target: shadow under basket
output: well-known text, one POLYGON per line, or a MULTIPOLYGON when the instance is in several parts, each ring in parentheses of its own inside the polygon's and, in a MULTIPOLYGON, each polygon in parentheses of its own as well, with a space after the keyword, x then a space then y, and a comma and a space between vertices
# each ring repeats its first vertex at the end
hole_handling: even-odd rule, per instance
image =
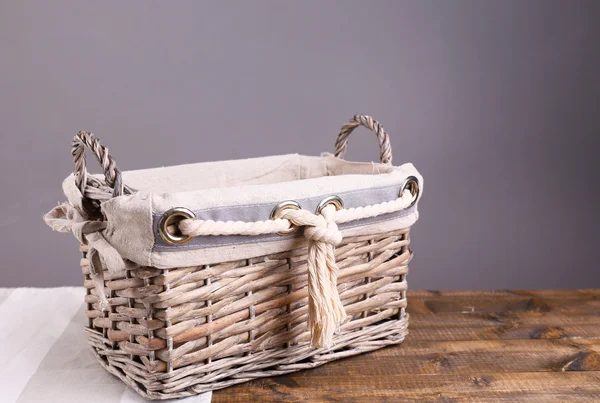
POLYGON ((263 163, 258 160, 234 161, 121 173, 95 137, 87 132, 79 132, 74 141, 75 173, 63 183, 69 202, 48 213, 45 221, 55 230, 73 233, 80 240, 81 266, 84 277, 88 340, 101 365, 147 399, 164 399, 186 397, 256 379, 312 368, 334 360, 401 343, 407 335, 408 320, 406 296, 408 265, 412 257, 409 230, 418 217, 417 206, 423 180, 411 164, 393 167, 388 136, 379 124, 367 116, 357 115, 340 131, 335 155, 270 157, 263 163), (382 163, 349 163, 342 159, 350 131, 360 125, 367 126, 378 136, 382 163), (84 148, 91 149, 105 169, 104 177, 86 174, 84 148), (196 179, 186 180, 185 173, 192 168, 196 179), (245 196, 238 200, 231 188, 245 196), (198 174, 204 168, 210 175, 198 174))

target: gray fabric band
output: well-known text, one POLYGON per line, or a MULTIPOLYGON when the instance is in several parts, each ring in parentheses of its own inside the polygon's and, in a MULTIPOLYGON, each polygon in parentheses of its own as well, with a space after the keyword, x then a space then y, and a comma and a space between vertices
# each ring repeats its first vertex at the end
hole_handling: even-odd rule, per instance
MULTIPOLYGON (((184 245, 175 246, 167 244, 158 233, 159 222, 164 212, 153 212, 153 229, 155 241, 153 251, 179 251, 189 249, 200 249, 212 247, 256 243, 274 241, 296 236, 302 236, 301 230, 286 237, 275 234, 256 236, 235 235, 231 236, 202 236, 193 238, 190 242, 184 245)), ((274 207, 283 200, 274 202, 248 205, 218 207, 194 211, 197 219, 202 220, 225 221, 243 221, 247 222, 262 221, 268 219, 274 207)), ((398 197, 402 183, 385 187, 344 192, 337 194, 343 201, 345 208, 353 208, 377 204, 394 200, 398 197)), ((341 230, 354 227, 372 224, 383 221, 397 218, 411 214, 417 209, 414 204, 411 208, 398 212, 342 224, 338 225, 341 230)), ((330 195, 321 195, 313 197, 295 200, 304 209, 314 212, 321 201, 330 195)), ((172 206, 176 207, 186 207, 184 206, 172 206)))

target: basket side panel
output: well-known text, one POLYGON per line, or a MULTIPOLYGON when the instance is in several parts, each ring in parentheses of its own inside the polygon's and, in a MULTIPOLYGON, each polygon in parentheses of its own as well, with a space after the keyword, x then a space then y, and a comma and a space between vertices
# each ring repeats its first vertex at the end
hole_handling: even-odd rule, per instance
POLYGON ((121 273, 104 272, 110 312, 99 311, 97 292, 86 270, 85 246, 82 264, 88 296, 89 340, 102 365, 147 398, 158 399, 184 397, 261 377, 277 375, 321 365, 326 362, 402 342, 407 333, 408 316, 405 312, 408 264, 411 258, 409 232, 408 228, 399 231, 345 239, 335 252, 339 268, 338 289, 349 319, 334 337, 334 346, 329 349, 315 349, 309 346, 310 334, 307 327, 307 247, 277 254, 207 266, 183 267, 168 269, 129 267, 121 273))

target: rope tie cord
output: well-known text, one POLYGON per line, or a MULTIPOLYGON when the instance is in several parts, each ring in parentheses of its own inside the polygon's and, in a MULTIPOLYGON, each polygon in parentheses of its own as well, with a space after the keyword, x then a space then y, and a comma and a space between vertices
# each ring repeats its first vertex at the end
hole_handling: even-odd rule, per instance
POLYGON ((308 257, 307 261, 308 275, 308 325, 311 332, 311 347, 331 347, 334 333, 346 319, 346 314, 337 289, 337 281, 339 269, 336 263, 334 247, 341 243, 342 235, 333 219, 335 210, 334 205, 328 205, 322 211, 321 215, 317 216, 305 210, 293 210, 289 209, 282 212, 282 217, 288 219, 296 225, 307 225, 304 231, 304 235, 308 240, 308 257))
POLYGON ((289 229, 291 225, 304 226, 304 235, 308 242, 308 288, 309 316, 308 323, 311 334, 311 347, 331 347, 334 333, 346 319, 346 314, 337 289, 338 268, 335 258, 335 247, 342 242, 342 235, 337 224, 381 215, 399 211, 407 208, 413 203, 413 194, 406 188, 397 199, 390 201, 362 207, 336 210, 333 205, 328 205, 322 209, 321 214, 317 215, 303 209, 298 210, 290 209, 282 210, 278 219, 253 222, 230 221, 226 222, 208 220, 184 219, 179 224, 180 233, 187 236, 252 235, 260 235, 276 233, 289 229))

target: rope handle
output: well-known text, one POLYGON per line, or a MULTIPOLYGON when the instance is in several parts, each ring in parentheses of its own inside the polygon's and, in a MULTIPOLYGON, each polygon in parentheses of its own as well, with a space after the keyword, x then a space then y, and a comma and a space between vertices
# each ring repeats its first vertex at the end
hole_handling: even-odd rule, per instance
POLYGON ((71 153, 73 157, 75 182, 82 195, 84 208, 89 213, 93 213, 97 212, 97 207, 94 202, 86 197, 86 187, 88 184, 88 173, 86 167, 86 149, 90 150, 96 157, 103 169, 106 183, 112 190, 113 197, 119 196, 125 193, 129 193, 127 188, 123 185, 121 172, 114 159, 109 153, 108 148, 100 144, 100 140, 93 135, 93 133, 85 131, 79 131, 73 139, 71 153))
POLYGON ((378 139, 380 151, 380 162, 387 165, 391 165, 392 161, 392 151, 389 136, 378 121, 367 115, 359 115, 357 114, 348 122, 342 126, 338 135, 335 145, 335 157, 343 159, 347 149, 348 137, 355 128, 361 125, 368 128, 375 133, 378 139))

